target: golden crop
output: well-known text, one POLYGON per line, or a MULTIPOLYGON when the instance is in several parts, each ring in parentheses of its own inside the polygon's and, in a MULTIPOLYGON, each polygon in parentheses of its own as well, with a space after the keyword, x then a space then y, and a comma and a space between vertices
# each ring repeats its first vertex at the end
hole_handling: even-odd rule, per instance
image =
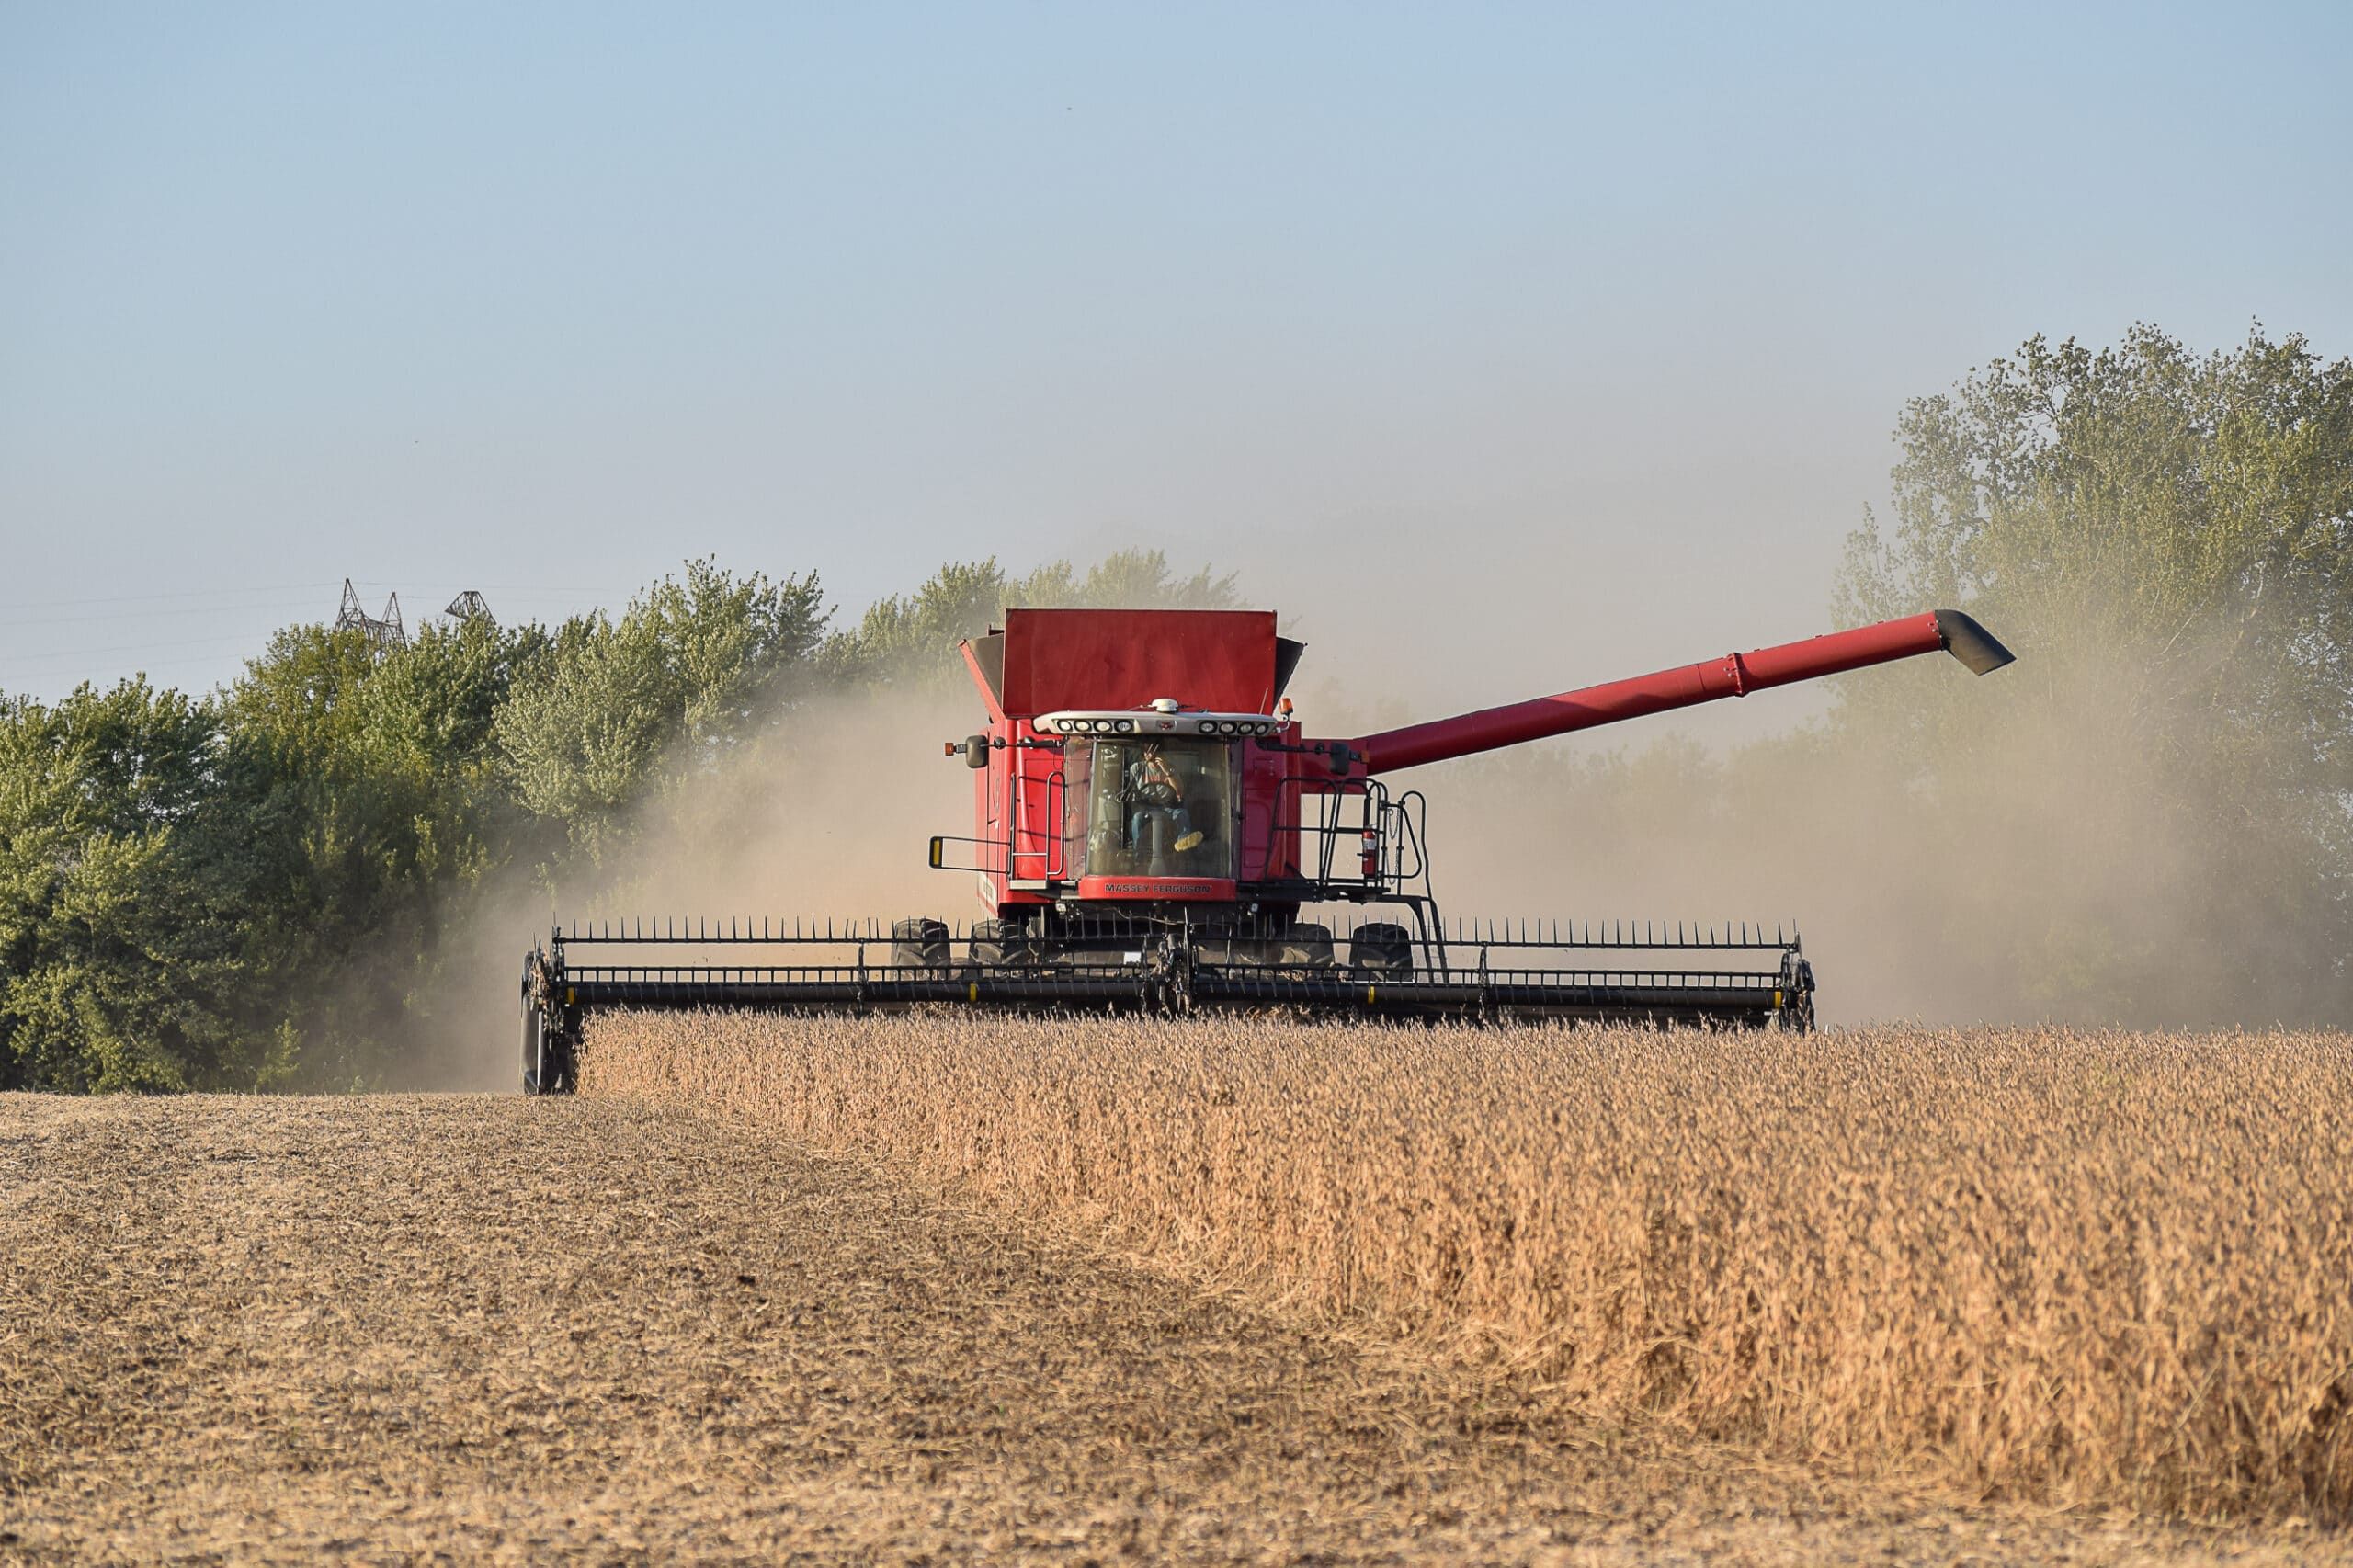
POLYGON ((1568 1401, 1600 1421, 1659 1418, 1676 1428, 1859 1472, 1938 1476, 1978 1494, 2353 1518, 2353 1038, 2310 1033, 2192 1037, 2079 1031, 1883 1029, 1801 1037, 1555 1028, 1397 1029, 1259 1017, 1200 1020, 613 1015, 592 1024, 583 1056, 588 1093, 665 1096, 749 1119, 809 1144, 866 1154, 1016 1214, 1092 1230, 1189 1277, 1243 1291, 1270 1312, 1488 1362, 1533 1397, 1568 1401))

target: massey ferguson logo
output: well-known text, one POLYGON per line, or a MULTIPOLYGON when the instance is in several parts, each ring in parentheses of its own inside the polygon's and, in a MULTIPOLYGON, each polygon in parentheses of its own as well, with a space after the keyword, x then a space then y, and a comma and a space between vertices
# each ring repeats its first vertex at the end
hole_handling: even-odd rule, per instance
POLYGON ((1179 895, 1199 891, 1198 882, 1145 881, 1114 881, 1104 883, 1106 892, 1112 894, 1179 895))

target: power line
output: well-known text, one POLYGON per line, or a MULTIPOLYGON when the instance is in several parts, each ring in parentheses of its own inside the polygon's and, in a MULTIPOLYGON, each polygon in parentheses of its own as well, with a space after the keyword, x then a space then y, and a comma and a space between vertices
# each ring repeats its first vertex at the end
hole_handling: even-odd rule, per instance
POLYGON ((206 605, 123 612, 53 617, 9 617, 3 629, 33 626, 51 626, 119 621, 134 617, 142 620, 256 612, 273 613, 316 604, 315 598, 256 601, 243 604, 206 605))
POLYGON ((0 609, 66 608, 92 605, 153 602, 160 600, 213 597, 234 594, 283 593, 316 590, 334 587, 336 584, 331 582, 251 585, 246 587, 194 589, 147 595, 110 596, 65 599, 52 597, 31 600, 0 602, 0 609))
MULTIPOLYGON (((14 680, 97 682, 166 670, 244 665, 265 646, 267 637, 244 631, 208 636, 77 648, 54 648, 12 656, 0 653, 0 691, 14 680), (84 662, 125 654, 221 647, 219 653, 168 659, 159 664, 116 665, 98 671, 74 668, 84 662)), ((184 590, 166 593, 2 602, 0 611, 15 608, 55 608, 108 605, 142 606, 188 601, 184 608, 126 609, 113 614, 15 617, 0 618, 0 640, 16 628, 66 626, 203 616, 231 618, 304 608, 318 602, 312 599, 259 599, 249 596, 290 593, 332 585, 324 583, 267 585, 184 590)), ((357 586, 385 586, 380 582, 347 578, 335 628, 363 631, 378 654, 408 644, 396 591, 389 596, 383 617, 369 617, 358 602, 357 586)), ((536 584, 493 586, 493 590, 529 601, 563 601, 567 610, 587 598, 600 611, 603 600, 629 597, 586 588, 536 584)), ((458 619, 478 618, 496 625, 481 588, 460 589, 443 614, 458 619)), ((290 625, 328 624, 304 617, 290 625)))
MULTIPOLYGON (((119 604, 136 604, 199 599, 225 600, 232 597, 261 594, 306 593, 334 588, 342 581, 370 588, 398 586, 385 580, 343 579, 304 583, 201 588, 140 595, 118 595, 67 598, 51 597, 0 602, 0 611, 66 608, 119 604)), ((480 591, 532 596, 538 597, 611 597, 603 589, 538 583, 527 585, 476 584, 480 591)))
MULTIPOLYGON (((70 682, 66 689, 85 684, 104 689, 133 676, 152 678, 160 688, 177 690, 193 699, 230 686, 244 675, 244 660, 238 660, 236 668, 199 689, 182 686, 173 672, 193 670, 220 671, 221 657, 199 659, 179 659, 111 666, 97 671, 62 672, 40 678, 45 683, 62 678, 70 682)), ((28 696, 31 692, 6 678, 0 678, 0 696, 28 696)))
POLYGON ((10 663, 20 664, 42 661, 83 659, 123 653, 248 642, 250 639, 244 633, 230 633, 211 637, 74 650, 58 650, 16 656, 10 663))

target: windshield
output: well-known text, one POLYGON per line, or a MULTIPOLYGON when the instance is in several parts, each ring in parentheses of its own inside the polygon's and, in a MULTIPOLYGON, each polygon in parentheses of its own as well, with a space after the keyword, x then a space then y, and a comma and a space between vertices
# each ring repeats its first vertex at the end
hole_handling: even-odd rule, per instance
POLYGON ((1237 874, 1233 783, 1233 743, 1223 741, 1120 739, 1072 744, 1066 766, 1066 860, 1086 875, 1142 875, 1233 879, 1237 874))

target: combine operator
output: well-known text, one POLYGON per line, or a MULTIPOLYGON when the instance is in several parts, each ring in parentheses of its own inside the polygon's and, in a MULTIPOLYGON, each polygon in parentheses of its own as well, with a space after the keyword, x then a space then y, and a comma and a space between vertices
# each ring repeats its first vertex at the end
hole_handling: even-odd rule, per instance
POLYGON ((1157 742, 1145 742, 1140 758, 1126 770, 1126 789, 1131 844, 1134 852, 1146 857, 1150 874, 1170 875, 1169 855, 1186 853, 1201 844, 1204 835, 1192 827, 1180 779, 1157 742))

